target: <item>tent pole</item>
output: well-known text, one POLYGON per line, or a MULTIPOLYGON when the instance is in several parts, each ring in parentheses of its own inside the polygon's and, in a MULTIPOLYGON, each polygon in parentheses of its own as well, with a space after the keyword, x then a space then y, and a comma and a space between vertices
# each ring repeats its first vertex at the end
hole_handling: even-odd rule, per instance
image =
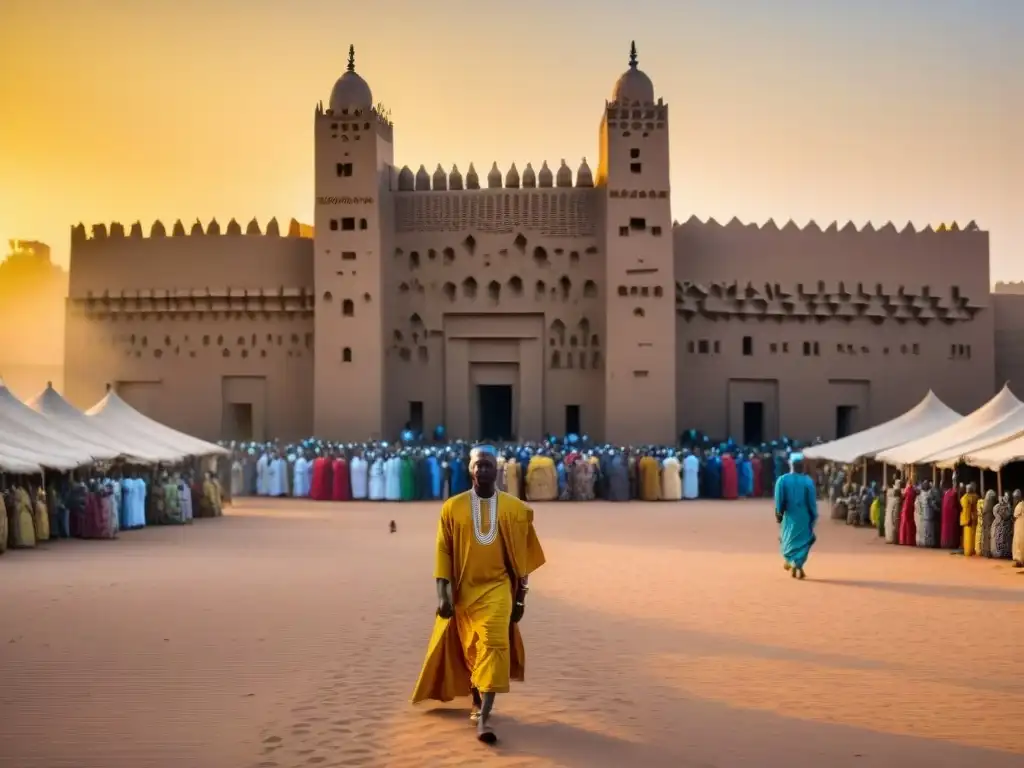
POLYGON ((868 480, 868 461, 866 457, 863 460, 863 479, 862 486, 867 486, 868 480))
POLYGON ((887 488, 887 464, 883 463, 882 466, 882 485, 883 489, 887 488))
POLYGON ((1000 468, 997 472, 997 496, 1002 500, 1003 493, 1002 472, 1000 468))
POLYGON ((980 469, 980 481, 979 485, 980 489, 980 495, 984 498, 985 492, 985 482, 984 469, 980 469))

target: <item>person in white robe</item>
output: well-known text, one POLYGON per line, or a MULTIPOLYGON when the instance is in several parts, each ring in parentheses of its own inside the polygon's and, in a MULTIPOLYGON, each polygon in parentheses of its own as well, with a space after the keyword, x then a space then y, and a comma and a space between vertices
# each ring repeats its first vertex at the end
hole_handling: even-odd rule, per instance
POLYGON ((193 497, 189 480, 189 476, 185 475, 177 478, 177 482, 179 494, 181 521, 184 523, 192 522, 194 518, 194 513, 192 501, 193 497))
POLYGON ((257 494, 261 496, 267 496, 271 494, 270 488, 271 486, 271 459, 267 452, 263 452, 257 462, 256 468, 257 474, 257 494))
POLYGON ((661 500, 666 500, 677 501, 681 499, 682 495, 681 468, 678 459, 674 456, 668 456, 663 460, 661 471, 661 500))
POLYGON ((357 455, 350 460, 349 469, 352 500, 365 500, 368 496, 368 465, 366 459, 357 455))
POLYGON ((305 498, 310 495, 312 478, 312 462, 306 457, 304 453, 300 453, 295 461, 294 469, 293 495, 297 498, 305 498))
POLYGON ((274 497, 279 497, 287 495, 287 491, 285 481, 287 469, 284 459, 276 455, 269 460, 268 468, 267 495, 274 497))
POLYGON ((390 501, 401 501, 401 459, 396 456, 392 456, 385 461, 384 469, 385 485, 385 500, 390 501))
POLYGON ((385 495, 384 462, 379 456, 371 462, 369 473, 369 499, 372 501, 384 501, 385 495))
POLYGON ((244 468, 243 461, 237 457, 233 461, 231 467, 231 492, 232 498, 241 496, 245 494, 244 473, 244 468))
POLYGON ((700 462, 696 455, 690 453, 685 456, 682 465, 682 496, 686 499, 697 499, 699 495, 699 474, 700 462))
POLYGON ((146 524, 146 506, 148 491, 148 487, 146 481, 140 477, 135 477, 130 479, 129 518, 129 527, 134 528, 143 528, 146 524))

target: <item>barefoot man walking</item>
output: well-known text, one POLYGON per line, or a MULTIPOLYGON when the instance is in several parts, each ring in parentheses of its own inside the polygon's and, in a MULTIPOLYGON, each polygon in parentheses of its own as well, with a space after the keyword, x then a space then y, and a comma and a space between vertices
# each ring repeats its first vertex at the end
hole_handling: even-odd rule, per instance
POLYGON ((780 546, 785 568, 795 579, 805 579, 804 565, 816 540, 814 530, 818 517, 814 482, 804 472, 804 459, 801 453, 793 453, 790 458, 791 467, 790 472, 780 477, 776 482, 775 497, 776 519, 781 525, 780 546))
POLYGON ((424 665, 412 696, 413 704, 430 699, 445 702, 471 694, 473 701, 471 720, 476 724, 477 738, 491 745, 498 739, 489 724, 496 694, 509 692, 511 680, 524 681, 525 653, 518 626, 525 609, 529 575, 544 564, 545 558, 533 525, 533 511, 517 498, 497 490, 497 450, 491 446, 479 446, 470 451, 471 490, 448 499, 442 507, 436 546, 435 576, 439 606, 424 665))

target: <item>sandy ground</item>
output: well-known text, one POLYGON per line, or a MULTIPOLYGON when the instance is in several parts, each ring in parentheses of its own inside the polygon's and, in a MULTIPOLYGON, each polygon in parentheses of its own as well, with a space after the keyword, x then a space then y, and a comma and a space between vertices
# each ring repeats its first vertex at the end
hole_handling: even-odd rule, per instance
POLYGON ((425 650, 435 604, 431 572, 437 505, 306 504, 249 500, 221 519, 124 534, 118 542, 62 542, 0 557, 0 765, 21 768, 262 768, 380 766, 733 767, 1020 766, 1024 747, 1024 582, 1008 564, 883 545, 872 532, 823 521, 805 582, 792 581, 780 566, 773 518, 766 502, 605 505, 600 503, 538 505, 538 525, 550 562, 535 577, 523 628, 528 650, 528 681, 499 699, 494 724, 503 743, 490 749, 474 741, 467 705, 409 707, 407 701, 425 650), (399 533, 386 532, 393 517, 399 533))

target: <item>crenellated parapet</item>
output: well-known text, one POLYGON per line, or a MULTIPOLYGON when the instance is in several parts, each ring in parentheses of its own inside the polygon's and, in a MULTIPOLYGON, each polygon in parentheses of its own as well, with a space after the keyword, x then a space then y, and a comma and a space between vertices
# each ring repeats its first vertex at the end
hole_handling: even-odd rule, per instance
POLYGON ((871 221, 858 228, 851 220, 841 226, 835 220, 824 228, 813 220, 803 227, 799 226, 791 219, 780 227, 772 218, 763 224, 742 222, 735 216, 724 225, 712 217, 705 221, 694 215, 684 222, 673 221, 673 228, 680 231, 690 228, 717 229, 739 231, 750 231, 815 234, 840 234, 844 235, 859 234, 877 234, 903 237, 917 235, 988 234, 972 220, 963 227, 956 222, 918 227, 908 221, 901 229, 890 221, 877 228, 871 221))
POLYGON ((101 223, 92 225, 88 230, 84 224, 80 223, 71 227, 71 245, 92 241, 118 240, 125 239, 152 239, 170 237, 279 237, 311 239, 314 233, 311 226, 302 224, 292 217, 284 235, 276 218, 271 218, 263 232, 257 219, 253 218, 244 227, 233 217, 223 229, 215 217, 206 226, 198 219, 188 227, 178 218, 169 230, 162 221, 157 220, 150 226, 148 234, 144 232, 143 225, 137 221, 126 230, 123 224, 115 221, 108 225, 101 223))
POLYGON ((399 170, 397 181, 397 192, 472 191, 502 189, 569 188, 594 188, 594 178, 591 168, 584 157, 578 168, 574 179, 572 170, 563 158, 557 173, 553 173, 545 160, 538 171, 528 162, 521 174, 514 162, 504 175, 495 161, 484 180, 486 186, 482 186, 480 178, 473 163, 470 163, 467 173, 463 175, 456 165, 447 173, 439 163, 431 174, 423 164, 415 174, 408 165, 399 170))

